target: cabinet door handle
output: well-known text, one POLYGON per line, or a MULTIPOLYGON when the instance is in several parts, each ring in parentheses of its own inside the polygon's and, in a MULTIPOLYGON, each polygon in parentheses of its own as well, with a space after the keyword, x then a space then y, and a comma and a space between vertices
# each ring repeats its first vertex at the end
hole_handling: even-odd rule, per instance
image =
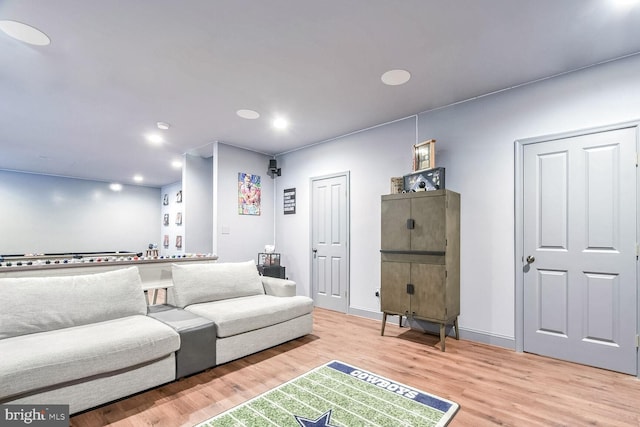
POLYGON ((407 294, 413 295, 415 291, 414 285, 412 284, 407 284, 406 287, 407 294))
POLYGON ((408 219, 406 223, 406 224, 407 229, 411 229, 410 230, 415 228, 415 220, 413 219, 408 219))

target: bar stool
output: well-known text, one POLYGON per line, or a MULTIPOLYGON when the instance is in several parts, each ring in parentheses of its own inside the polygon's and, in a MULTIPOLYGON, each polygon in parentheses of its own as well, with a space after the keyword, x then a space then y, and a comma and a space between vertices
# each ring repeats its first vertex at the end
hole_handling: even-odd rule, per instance
POLYGON ((157 249, 150 249, 146 250, 146 256, 149 257, 158 257, 159 253, 159 250, 157 249))

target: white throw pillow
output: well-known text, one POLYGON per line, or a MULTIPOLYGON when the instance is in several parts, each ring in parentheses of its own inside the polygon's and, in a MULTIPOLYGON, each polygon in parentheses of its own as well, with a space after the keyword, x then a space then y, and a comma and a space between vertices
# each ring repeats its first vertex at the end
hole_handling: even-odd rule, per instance
POLYGON ((174 304, 178 307, 183 308, 191 304, 214 301, 239 297, 264 294, 264 289, 255 262, 251 260, 246 262, 224 263, 172 264, 172 271, 174 304))
POLYGON ((105 321, 138 314, 146 315, 147 307, 139 274, 136 266, 101 273, 67 276, 0 278, 0 339, 105 321))

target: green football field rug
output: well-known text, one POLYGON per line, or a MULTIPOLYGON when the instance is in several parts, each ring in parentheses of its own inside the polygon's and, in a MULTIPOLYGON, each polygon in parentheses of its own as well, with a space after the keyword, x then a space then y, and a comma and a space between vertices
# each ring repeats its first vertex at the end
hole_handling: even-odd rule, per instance
POLYGON ((196 427, 260 427, 265 426, 274 427, 347 427, 360 426, 373 427, 377 426, 386 427, 411 426, 427 427, 432 426, 446 426, 459 408, 458 404, 338 361, 332 361, 200 424, 196 427))

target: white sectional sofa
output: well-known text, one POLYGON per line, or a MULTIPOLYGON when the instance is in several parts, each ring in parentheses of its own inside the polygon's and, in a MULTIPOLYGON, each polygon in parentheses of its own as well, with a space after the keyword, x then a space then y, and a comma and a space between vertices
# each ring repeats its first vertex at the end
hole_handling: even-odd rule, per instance
POLYGON ((172 269, 173 287, 169 289, 168 301, 172 305, 213 321, 217 328, 216 350, 216 364, 222 364, 311 333, 313 324, 312 314, 313 302, 310 298, 303 296, 296 296, 296 282, 259 275, 253 261, 234 263, 193 264, 185 265, 173 264, 172 269))
POLYGON ((259 276, 254 262, 172 264, 173 285, 168 292, 169 302, 175 305, 147 307, 138 270, 136 266, 100 273, 63 276, 0 278, 0 404, 69 404, 72 414, 175 380, 179 376, 188 375, 262 350, 311 333, 313 303, 310 298, 296 295, 296 285, 293 281, 259 276))
POLYGON ((147 307, 137 268, 131 267, 110 272, 75 276, 12 278, 0 278, 1 311, 0 317, 0 403, 70 404, 70 414, 175 380, 175 352, 181 347, 178 332, 165 324, 147 316, 147 307))

